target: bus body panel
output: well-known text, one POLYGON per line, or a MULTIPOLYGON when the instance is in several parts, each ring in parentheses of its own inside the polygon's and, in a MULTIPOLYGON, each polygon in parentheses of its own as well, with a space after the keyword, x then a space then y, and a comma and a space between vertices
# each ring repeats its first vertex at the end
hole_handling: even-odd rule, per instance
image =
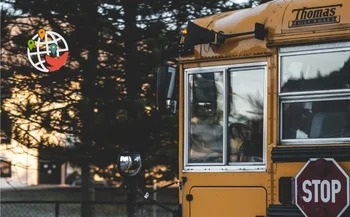
POLYGON ((201 216, 216 216, 225 217, 238 216, 242 217, 261 216, 265 216, 266 208, 267 203, 266 202, 267 193, 266 189, 259 187, 193 187, 190 192, 194 201, 189 202, 189 206, 191 207, 190 217, 201 216), (221 203, 217 203, 217 201, 221 201, 221 203))
MULTIPOLYGON (((183 170, 184 166, 183 156, 184 148, 184 142, 183 137, 180 137, 179 146, 179 153, 181 165, 180 178, 186 177, 186 181, 183 185, 183 189, 179 192, 180 199, 183 209, 183 213, 188 213, 184 216, 190 215, 193 207, 191 203, 201 204, 195 201, 199 199, 195 196, 192 201, 188 201, 185 197, 189 194, 192 194, 193 187, 202 187, 215 186, 217 183, 220 186, 231 186, 232 188, 239 187, 243 191, 258 186, 264 189, 264 196, 266 203, 262 203, 266 212, 267 204, 273 203, 273 191, 271 175, 273 170, 271 159, 271 155, 272 145, 271 136, 267 134, 266 141, 267 146, 266 149, 267 160, 266 171, 252 173, 243 171, 237 172, 228 171, 226 172, 187 172, 183 170)), ((183 70, 187 68, 203 68, 213 66, 233 65, 238 64, 262 62, 266 62, 269 66, 267 70, 267 74, 271 74, 271 71, 275 69, 273 59, 271 55, 268 56, 242 59, 240 59, 213 61, 204 61, 196 63, 189 63, 185 64, 180 67, 183 70)), ((272 85, 271 77, 269 75, 267 78, 266 90, 267 98, 267 118, 266 127, 269 128, 272 126, 272 112, 274 110, 269 108, 272 101, 272 85)), ((179 117, 180 130, 179 135, 184 136, 185 132, 183 126, 185 121, 184 118, 184 104, 183 99, 184 93, 183 88, 180 88, 180 95, 179 104, 180 108, 179 117)), ((221 211, 224 213, 230 213, 231 206, 224 206, 228 208, 221 211)), ((180 72, 180 85, 183 85, 184 74, 180 72)), ((252 206, 248 202, 247 207, 252 206)), ((191 215, 194 216, 202 216, 200 215, 191 215)), ((205 192, 205 188, 201 191, 205 192)), ((244 212, 240 213, 244 216, 244 212)), ((248 212, 247 216, 251 215, 248 212)), ((246 208, 242 210, 247 210, 246 208)))

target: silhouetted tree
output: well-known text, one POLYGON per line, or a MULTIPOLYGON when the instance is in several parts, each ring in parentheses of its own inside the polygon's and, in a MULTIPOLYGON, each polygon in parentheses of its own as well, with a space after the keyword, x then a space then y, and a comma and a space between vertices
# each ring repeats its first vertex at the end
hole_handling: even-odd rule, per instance
MULTIPOLYGON (((144 157, 144 167, 148 172, 154 165, 161 164, 166 165, 169 169, 159 180, 168 180, 173 178, 177 171, 177 123, 176 116, 164 116, 157 113, 155 105, 155 69, 160 59, 159 46, 165 41, 176 41, 181 28, 188 20, 236 8, 248 7, 249 5, 241 6, 228 1, 205 1, 201 0, 191 1, 186 0, 176 1, 159 0, 155 1, 132 1, 128 0, 112 1, 54 0, 50 1, 38 0, 32 1, 18 0, 3 2, 10 6, 2 12, 2 72, 9 84, 8 88, 12 93, 12 100, 6 101, 11 123, 16 123, 13 127, 13 139, 30 148, 44 149, 54 147, 47 157, 64 162, 68 161, 82 167, 82 201, 94 201, 94 193, 92 179, 91 166, 96 165, 100 168, 105 168, 116 160, 117 154, 124 150, 139 151, 144 157), (26 57, 26 43, 40 28, 48 28, 62 35, 68 41, 70 53, 68 63, 57 72, 46 74, 34 72, 26 57), (33 132, 40 132, 39 136, 33 136, 33 132)), ((136 214, 135 205, 136 198, 129 195, 128 217, 132 217, 136 214)), ((84 203, 81 212, 84 217, 94 216, 93 207, 84 203)), ((151 180, 146 180, 149 185, 151 180)))

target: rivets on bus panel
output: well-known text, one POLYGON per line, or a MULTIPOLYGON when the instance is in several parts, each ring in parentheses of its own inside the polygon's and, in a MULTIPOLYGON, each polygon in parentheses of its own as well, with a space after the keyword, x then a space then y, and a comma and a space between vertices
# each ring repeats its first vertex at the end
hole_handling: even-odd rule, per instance
POLYGON ((187 202, 188 201, 192 201, 193 199, 193 195, 191 194, 187 194, 186 197, 187 202))

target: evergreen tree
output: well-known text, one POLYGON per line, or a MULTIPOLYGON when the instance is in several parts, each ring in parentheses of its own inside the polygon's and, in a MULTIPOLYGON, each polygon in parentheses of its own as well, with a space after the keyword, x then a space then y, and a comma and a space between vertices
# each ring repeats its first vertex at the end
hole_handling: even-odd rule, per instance
MULTIPOLYGON (((3 55, 2 76, 8 83, 7 89, 11 90, 12 100, 7 100, 2 107, 7 106, 7 111, 13 124, 13 139, 28 147, 43 150, 50 150, 46 157, 63 162, 70 162, 82 168, 82 201, 94 201, 91 169, 93 165, 103 169, 116 162, 117 155, 122 151, 138 151, 143 155, 145 172, 149 171, 156 165, 162 164, 169 168, 167 172, 157 171, 163 175, 157 180, 172 180, 177 172, 177 116, 160 115, 156 110, 155 95, 156 68, 160 61, 159 47, 164 42, 178 40, 180 29, 189 20, 219 12, 251 6, 249 4, 241 6, 228 1, 181 0, 177 1, 160 0, 154 1, 107 0, 97 1, 69 0, 32 0, 34 1, 18 0, 5 2, 9 7, 2 11, 2 35, 3 55), (57 72, 46 74, 34 71, 27 60, 26 53, 27 42, 39 28, 48 28, 62 35, 68 43, 70 52, 68 63, 57 72), (51 139, 58 135, 66 135, 61 141, 51 139), (43 132, 40 138, 33 137, 33 132, 43 132), (19 101, 14 100, 23 95, 27 97, 19 101)), ((133 217, 135 213, 136 198, 128 194, 128 216, 133 217)), ((82 207, 82 216, 87 217, 94 216, 93 207, 85 203, 82 207)), ((115 178, 114 174, 102 174, 107 177, 115 178)), ((148 184, 152 184, 152 175, 150 179, 144 180, 148 184)))

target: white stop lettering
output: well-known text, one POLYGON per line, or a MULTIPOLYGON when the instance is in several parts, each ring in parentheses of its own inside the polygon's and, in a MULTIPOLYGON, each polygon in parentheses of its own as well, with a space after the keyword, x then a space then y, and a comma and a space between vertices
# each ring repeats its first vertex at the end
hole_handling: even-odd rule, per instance
POLYGON ((338 194, 341 190, 341 184, 339 180, 330 180, 332 181, 324 180, 305 180, 302 184, 302 188, 303 192, 308 195, 302 197, 304 201, 308 203, 312 201, 316 203, 320 201, 327 203, 331 200, 331 204, 336 202, 336 194, 338 194))

